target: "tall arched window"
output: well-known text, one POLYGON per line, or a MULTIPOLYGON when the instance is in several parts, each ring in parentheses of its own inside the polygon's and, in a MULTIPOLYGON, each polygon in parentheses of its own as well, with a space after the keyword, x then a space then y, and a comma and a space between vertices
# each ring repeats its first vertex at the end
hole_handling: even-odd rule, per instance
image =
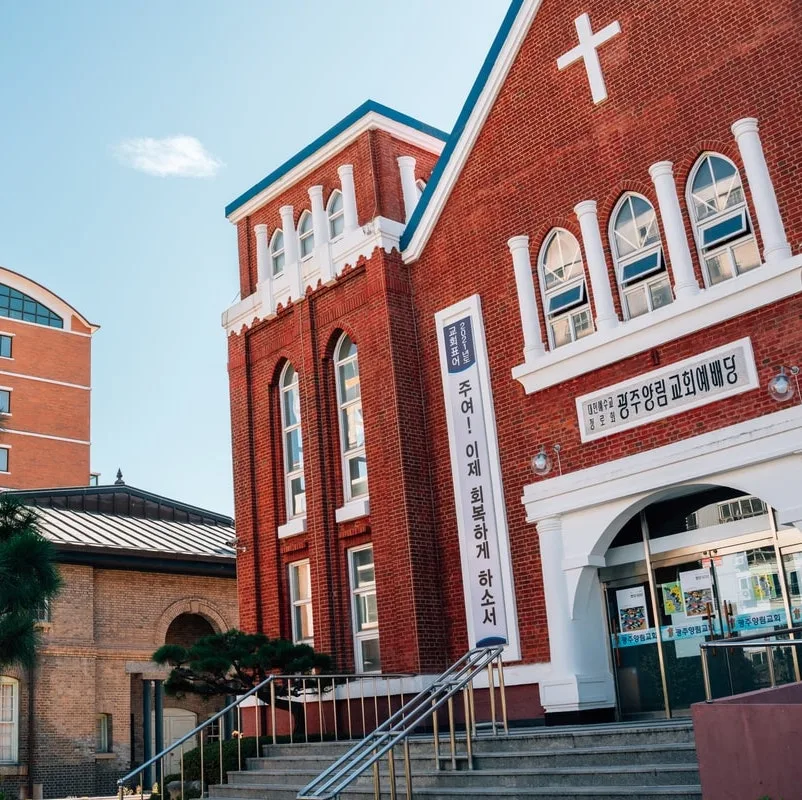
POLYGON ((723 156, 713 153, 706 153, 700 158, 689 176, 688 189, 688 201, 697 245, 708 285, 713 285, 759 266, 761 262, 758 248, 749 216, 740 175, 734 164, 723 156))
POLYGON ((270 247, 271 255, 272 272, 273 276, 283 273, 285 261, 284 238, 282 229, 277 229, 272 238, 270 247))
POLYGON ((539 258, 540 281, 550 346, 555 348, 583 337, 594 330, 588 298, 583 264, 579 243, 571 233, 562 229, 554 229, 545 239, 539 258))
POLYGON ((19 684, 16 679, 0 675, 0 763, 16 763, 18 759, 19 719, 19 684))
POLYGON ((313 254, 314 246, 314 238, 313 219, 310 211, 304 211, 301 215, 299 222, 298 229, 300 248, 300 256, 302 260, 309 257, 313 254))
POLYGON ((626 193, 619 201, 612 216, 610 235, 617 276, 622 296, 622 302, 626 317, 631 319, 671 303, 673 299, 654 207, 645 197, 632 193, 626 193))
POLYGON ((306 512, 305 487, 303 464, 303 449, 298 375, 291 364, 287 363, 282 372, 280 382, 282 434, 284 457, 285 491, 287 514, 288 519, 303 516, 306 512))
POLYGON ((368 495, 368 481, 366 460, 360 383, 357 350, 356 346, 347 334, 343 334, 339 341, 335 350, 335 364, 341 439, 342 464, 346 502, 368 495))
POLYGON ((327 207, 327 212, 329 223, 330 240, 335 240, 344 233, 344 210, 342 193, 338 190, 334 190, 329 199, 327 207))

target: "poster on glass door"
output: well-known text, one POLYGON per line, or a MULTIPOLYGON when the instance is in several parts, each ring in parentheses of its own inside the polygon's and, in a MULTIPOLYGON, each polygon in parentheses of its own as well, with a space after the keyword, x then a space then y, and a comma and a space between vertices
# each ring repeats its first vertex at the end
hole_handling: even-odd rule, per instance
POLYGON ((713 603, 712 578, 709 569, 703 568, 679 573, 679 577, 685 609, 685 614, 689 617, 696 617, 707 616, 710 612, 713 603))
POLYGON ((616 594, 619 615, 620 629, 621 633, 644 630, 648 627, 647 619, 645 589, 641 586, 618 590, 616 594))

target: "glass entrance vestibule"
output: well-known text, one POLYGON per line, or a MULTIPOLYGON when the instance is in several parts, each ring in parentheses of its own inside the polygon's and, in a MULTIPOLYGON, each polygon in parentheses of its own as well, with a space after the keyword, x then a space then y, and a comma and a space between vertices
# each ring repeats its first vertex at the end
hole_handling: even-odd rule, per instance
MULTIPOLYGON (((699 644, 712 640, 766 634, 802 624, 802 532, 795 528, 777 528, 773 511, 758 498, 723 487, 698 487, 648 506, 624 525, 610 546, 600 576, 605 597, 612 659, 620 718, 631 719, 643 716, 675 716, 689 713, 690 704, 706 699, 699 644)), ((801 679, 795 648, 753 647, 709 657, 710 684, 714 698, 769 687, 772 675, 777 684, 801 679)))

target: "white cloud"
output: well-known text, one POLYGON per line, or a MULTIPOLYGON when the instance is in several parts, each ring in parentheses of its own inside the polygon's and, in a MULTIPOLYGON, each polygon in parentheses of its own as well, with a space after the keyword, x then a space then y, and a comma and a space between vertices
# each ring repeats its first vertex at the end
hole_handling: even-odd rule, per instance
POLYGON ((178 135, 158 139, 149 137, 124 140, 114 147, 115 153, 123 164, 151 175, 162 177, 170 176, 203 178, 215 176, 224 163, 208 152, 197 138, 190 136, 178 135))

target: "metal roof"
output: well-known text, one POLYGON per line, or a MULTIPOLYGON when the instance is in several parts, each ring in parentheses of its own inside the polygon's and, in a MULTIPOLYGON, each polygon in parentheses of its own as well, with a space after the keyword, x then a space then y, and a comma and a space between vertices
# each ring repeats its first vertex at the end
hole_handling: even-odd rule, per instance
POLYGON ((236 554, 230 543, 234 537, 233 528, 223 526, 83 512, 50 507, 33 507, 40 520, 40 533, 57 546, 81 547, 94 550, 107 548, 149 554, 181 555, 207 558, 212 557, 234 559, 236 554))

